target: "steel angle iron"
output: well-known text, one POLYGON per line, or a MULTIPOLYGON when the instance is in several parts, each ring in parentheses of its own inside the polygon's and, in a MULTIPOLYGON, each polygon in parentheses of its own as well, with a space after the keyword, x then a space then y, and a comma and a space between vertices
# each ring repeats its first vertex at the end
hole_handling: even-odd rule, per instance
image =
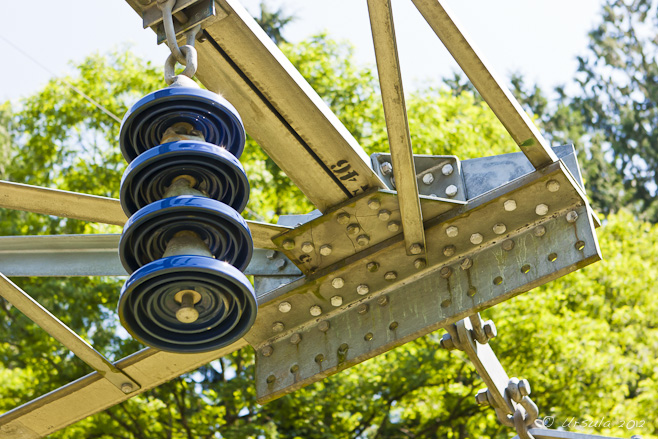
MULTIPOLYGON (((165 79, 169 86, 145 96, 134 105, 124 117, 120 132, 121 152, 129 164, 121 180, 120 199, 122 208, 129 217, 120 239, 119 250, 121 262, 130 275, 122 289, 118 307, 121 323, 134 338, 149 346, 170 352, 189 353, 211 351, 235 342, 249 330, 256 318, 257 304, 253 288, 243 273, 253 253, 253 241, 247 224, 240 214, 249 199, 249 183, 239 159, 245 144, 244 126, 235 108, 219 95, 199 88, 192 79, 196 71, 196 51, 193 45, 198 28, 188 32, 188 44, 179 48, 169 32, 167 41, 175 46, 165 65, 165 79), (187 66, 181 75, 173 74, 176 61, 187 66)), ((164 25, 171 21, 171 0, 163 8, 164 25)))

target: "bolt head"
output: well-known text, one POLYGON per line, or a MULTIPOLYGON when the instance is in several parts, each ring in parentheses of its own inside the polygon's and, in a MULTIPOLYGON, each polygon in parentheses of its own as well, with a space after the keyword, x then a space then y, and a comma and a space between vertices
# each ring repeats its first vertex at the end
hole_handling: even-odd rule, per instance
POLYGON ((466 258, 461 262, 460 266, 462 270, 467 270, 471 268, 473 264, 473 263, 472 259, 468 258, 466 258))
POLYGON ((400 225, 401 224, 397 221, 392 221, 387 224, 387 229, 392 232, 396 232, 399 231, 400 225))
POLYGON ((337 277, 333 279, 331 283, 332 285, 335 289, 339 289, 343 287, 344 285, 344 279, 340 277, 337 277))
POLYGON ((538 204, 535 209, 535 213, 540 216, 546 215, 547 214, 549 209, 548 205, 544 204, 538 204))
POLYGON ((449 185, 446 189, 445 192, 447 196, 451 198, 456 196, 458 192, 458 190, 457 186, 453 185, 449 185))
POLYGON ((475 233, 470 236, 470 242, 475 245, 478 245, 483 242, 483 236, 479 233, 475 233))
POLYGON ((500 235, 505 233, 506 232, 506 228, 505 224, 501 223, 500 223, 493 225, 493 230, 495 234, 500 235))
POLYGON ((378 212, 378 219, 382 221, 386 221, 390 218, 391 214, 391 212, 385 209, 383 209, 378 212))
POLYGON ((448 176, 452 174, 454 169, 452 165, 451 164, 447 164, 442 167, 441 171, 444 176, 448 176))
POLYGON ((302 242, 301 248, 302 252, 307 253, 307 254, 313 252, 314 250, 314 244, 311 242, 304 242, 303 244, 302 242))
POLYGON ((357 308, 357 312, 362 315, 366 314, 368 312, 368 308, 369 308, 367 304, 360 304, 357 308))
POLYGON ((504 251, 510 251, 514 248, 515 244, 514 241, 510 240, 504 240, 501 245, 504 251))
POLYGON ((551 192, 555 192, 559 191, 560 187, 560 183, 556 180, 549 180, 546 185, 547 189, 551 192))
POLYGON ((337 307, 341 306, 343 304, 343 300, 342 296, 340 296, 336 295, 336 296, 331 297, 330 302, 332 306, 337 307))
POLYGON ((414 260, 414 267, 417 269, 422 269, 426 267, 427 266, 427 262, 426 259, 422 258, 417 258, 419 259, 414 260))
POLYGON ((329 330, 330 326, 330 325, 329 321, 324 320, 324 321, 319 322, 318 327, 318 329, 322 332, 326 332, 329 330))
POLYGON ((316 317, 322 314, 322 310, 321 307, 317 305, 314 305, 310 307, 309 311, 312 316, 316 317))
POLYGON ((453 245, 449 245, 443 248, 443 252, 444 256, 449 257, 453 256, 456 252, 456 247, 453 245))
POLYGON ((292 306, 291 306, 290 302, 285 301, 280 303, 279 303, 278 307, 279 311, 283 313, 287 313, 291 310, 292 306))
POLYGON ((523 379, 519 381, 518 385, 519 391, 522 397, 529 396, 531 393, 531 388, 528 380, 527 379, 523 379))
POLYGON ((273 322, 272 329, 273 331, 279 333, 277 332, 281 332, 284 330, 285 326, 282 322, 275 322, 274 324, 273 322))
POLYGON ((483 323, 483 329, 487 338, 487 340, 491 340, 497 336, 497 330, 495 325, 493 321, 489 320, 483 323))
POLYGON ((286 265, 287 264, 287 260, 285 259, 280 259, 275 261, 275 266, 278 270, 282 270, 286 265))
POLYGON ((441 277, 446 278, 446 279, 450 277, 452 273, 452 268, 446 266, 446 267, 441 268, 440 273, 441 277))
POLYGON ((125 393, 131 393, 133 390, 133 385, 130 383, 123 383, 121 386, 121 391, 125 393))
POLYGON ((409 247, 409 252, 414 255, 417 255, 422 253, 423 251, 423 247, 421 244, 417 243, 413 244, 409 247))
POLYGON ((477 404, 481 406, 489 406, 490 404, 487 393, 488 391, 487 389, 483 389, 479 391, 478 392, 475 397, 476 401, 477 404))
POLYGON ((356 224, 354 223, 347 226, 346 230, 348 234, 353 236, 357 235, 360 231, 361 230, 359 226, 356 224))
POLYGON ((455 346, 454 342, 449 333, 444 333, 440 341, 440 343, 441 347, 449 351, 456 349, 456 344, 455 346))
POLYGON ((391 184, 393 188, 396 188, 395 176, 391 176, 390 179, 391 184))
POLYGON ((295 345, 300 343, 302 339, 302 338, 301 334, 297 333, 294 333, 290 338, 290 342, 295 345))
POLYGON ((359 295, 365 295, 369 293, 369 286, 365 284, 362 284, 358 285, 356 290, 359 295))
POLYGON ((266 253, 266 258, 269 260, 271 260, 275 258, 277 252, 274 250, 268 250, 266 253))
POLYGON ((515 200, 508 200, 504 202, 504 210, 510 212, 516 210, 517 206, 517 204, 515 200))
POLYGON ((546 229, 543 225, 539 225, 533 230, 533 234, 537 237, 541 237, 545 235, 546 231, 546 229))
POLYGON ((326 256, 330 255, 332 252, 332 246, 328 244, 327 244, 320 246, 320 250, 319 250, 321 255, 326 256))
POLYGON ((569 223, 575 223, 578 218, 578 213, 575 211, 571 211, 567 213, 566 218, 569 223))
POLYGON ((392 171, 392 164, 389 162, 383 162, 381 165, 380 169, 383 175, 389 175, 392 171))
POLYGON ((369 272, 376 272, 379 268, 379 264, 376 262, 371 262, 367 263, 366 267, 369 272))
POLYGON ((380 306, 386 306, 389 302, 389 300, 387 296, 380 296, 377 301, 380 306))
POLYGON ((265 357, 269 357, 271 356, 273 352, 273 347, 270 345, 266 345, 268 346, 264 346, 261 350, 261 355, 265 357))
POLYGON ((376 210, 380 209, 381 205, 381 203, 379 199, 375 198, 371 198, 368 202, 368 207, 372 210, 376 210))
POLYGON ((291 250, 295 248, 295 244, 293 240, 289 239, 283 240, 282 247, 287 250, 291 250))
POLYGON ((434 181, 434 177, 432 173, 425 173, 422 178, 422 182, 426 185, 431 185, 434 181))
POLYGON ((446 235, 449 237, 453 238, 458 236, 458 233, 459 231, 457 226, 450 226, 446 228, 446 235))
POLYGON ((370 241, 370 237, 368 235, 364 234, 360 235, 359 235, 356 240, 359 245, 363 246, 368 245, 370 241))
POLYGON ((397 273, 394 271, 390 271, 386 273, 385 272, 384 279, 388 281, 392 281, 397 279, 397 273))
POLYGON ((350 215, 346 213, 341 213, 337 215, 336 220, 339 224, 344 225, 348 223, 350 219, 350 215))

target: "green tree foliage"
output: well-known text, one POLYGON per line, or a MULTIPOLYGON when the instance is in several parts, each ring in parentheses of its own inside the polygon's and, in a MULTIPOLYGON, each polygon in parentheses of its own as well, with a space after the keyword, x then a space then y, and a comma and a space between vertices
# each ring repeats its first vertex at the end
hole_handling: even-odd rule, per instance
MULTIPOLYGON (((439 336, 436 332, 264 406, 256 405, 253 381, 254 359, 251 349, 241 350, 52 435, 56 438, 365 438, 510 437, 512 432, 498 423, 492 410, 476 406, 473 396, 483 384, 461 352, 447 352, 439 348, 439 336)), ((658 344, 658 270, 652 262, 658 258, 658 227, 640 222, 624 211, 609 216, 601 233, 601 245, 607 260, 534 290, 490 311, 501 334, 491 343, 510 374, 529 379, 542 416, 555 416, 558 426, 573 416, 580 420, 601 418, 644 421, 644 428, 631 431, 646 438, 658 437, 655 414, 658 344)), ((5 168, 7 179, 115 197, 124 165, 117 146, 118 124, 55 79, 40 92, 25 101, 13 115, 3 107, 0 140, 12 158, 5 168)), ((320 35, 298 45, 281 45, 287 55, 369 153, 386 149, 387 143, 376 78, 372 70, 355 64, 350 47, 320 35)), ((516 147, 490 111, 471 91, 427 88, 408 98, 409 118, 416 154, 456 154, 462 159, 515 151, 516 147)), ((6 302, 0 300, 0 410, 8 410, 88 372, 87 367, 74 358, 6 302)), ((121 335, 114 312, 122 280, 107 278, 20 279, 20 285, 107 356, 116 359, 138 350, 139 344, 121 335)), ((139 96, 162 86, 161 72, 127 53, 90 57, 78 65, 76 76, 67 80, 120 117, 139 96)), ((274 220, 278 214, 310 211, 313 207, 250 139, 243 158, 252 186, 249 216, 274 220)), ((0 232, 5 235, 116 232, 103 226, 3 210, 0 214, 0 232)), ((598 429, 603 433, 630 436, 629 430, 598 429)))

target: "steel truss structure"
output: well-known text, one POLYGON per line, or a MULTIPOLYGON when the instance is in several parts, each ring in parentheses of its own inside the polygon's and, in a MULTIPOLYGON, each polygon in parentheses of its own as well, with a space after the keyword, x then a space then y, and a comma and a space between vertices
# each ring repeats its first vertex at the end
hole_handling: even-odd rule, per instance
MULTIPOLYGON (((256 390, 261 403, 283 395, 441 327, 450 331, 446 346, 465 350, 489 386, 493 405, 502 417, 513 415, 520 405, 505 394, 508 379, 486 342, 494 329, 474 317, 477 312, 602 258, 594 229, 599 225, 588 203, 572 146, 550 147, 506 87, 495 76, 438 0, 411 0, 520 147, 521 153, 462 161, 452 156, 413 156, 409 132, 390 0, 367 0, 391 153, 369 156, 237 0, 178 0, 173 12, 187 17, 176 25, 180 33, 199 23, 204 28, 197 47, 199 58, 198 78, 209 90, 218 90, 238 109, 248 132, 319 210, 312 214, 283 218, 278 225, 249 222, 257 251, 246 272, 256 277, 259 311, 256 323, 245 338, 216 351, 199 354, 175 354, 148 348, 112 364, 6 277, 0 277, 0 294, 97 371, 0 416, 0 432, 3 438, 30 439, 45 436, 250 344, 257 350, 256 390)), ((0 271, 9 276, 125 275, 116 255, 118 235, 0 237, 0 271), (45 265, 56 254, 58 263, 45 265)), ((0 181, 0 207, 116 225, 127 222, 118 200, 0 181)), ((125 0, 162 39, 161 14, 152 0, 125 0)))

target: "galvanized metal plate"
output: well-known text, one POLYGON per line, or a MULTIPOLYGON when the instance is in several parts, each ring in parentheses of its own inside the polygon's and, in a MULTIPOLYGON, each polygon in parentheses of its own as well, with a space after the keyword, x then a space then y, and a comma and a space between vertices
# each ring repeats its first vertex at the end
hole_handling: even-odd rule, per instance
POLYGON ((259 321, 246 338, 257 350, 256 383, 259 401, 264 402, 295 390, 457 320, 469 314, 486 308, 600 259, 600 252, 584 195, 561 162, 539 170, 471 201, 468 205, 435 219, 433 224, 426 224, 428 249, 427 260, 407 256, 401 237, 389 240, 334 266, 318 271, 313 275, 260 297, 259 321), (493 225, 506 223, 506 232, 499 235, 493 231, 493 225), (469 239, 476 232, 483 236, 482 242, 474 245, 469 239), (517 209, 509 211, 503 207, 508 200, 515 200, 517 209), (459 230, 455 237, 445 233, 451 226, 459 230), (539 204, 547 206, 548 210, 536 213, 539 204), (444 253, 443 248, 453 245, 455 251, 444 253), (560 188, 553 193, 547 186, 554 188, 557 180, 560 188))
MULTIPOLYGON (((348 201, 322 216, 301 225, 274 238, 273 241, 303 272, 308 274, 337 263, 347 258, 374 246, 402 232, 400 212, 397 194, 392 191, 381 190, 363 195, 348 201)), ((461 201, 421 196, 421 206, 423 218, 428 219, 434 218, 455 208, 462 207, 466 203, 461 201)))
MULTIPOLYGON (((467 195, 463 178, 460 160, 455 156, 427 155, 413 155, 419 194, 433 197, 464 201, 467 195)), ((371 157, 373 167, 376 172, 389 188, 395 189, 396 185, 393 176, 390 154, 382 153, 373 153, 371 157)))

